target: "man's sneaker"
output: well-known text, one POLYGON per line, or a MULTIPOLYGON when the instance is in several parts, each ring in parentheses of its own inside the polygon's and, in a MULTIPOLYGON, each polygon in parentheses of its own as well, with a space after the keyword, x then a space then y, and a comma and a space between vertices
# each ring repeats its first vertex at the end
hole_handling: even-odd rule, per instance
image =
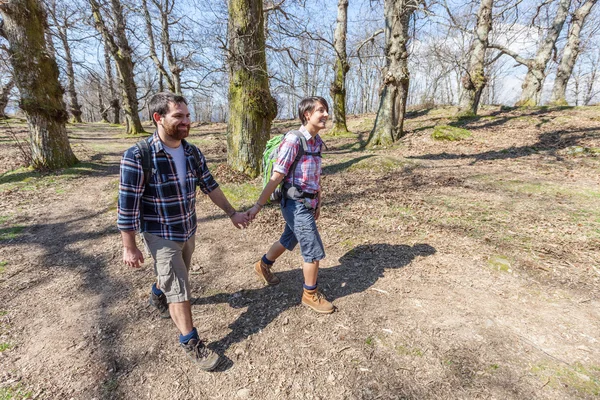
POLYGON ((302 297, 302 304, 306 305, 318 313, 327 314, 334 312, 334 307, 332 303, 326 300, 325 296, 316 289, 310 290, 304 289, 302 297))
POLYGON ((271 272, 271 266, 264 263, 261 258, 254 266, 254 270, 259 279, 265 283, 263 284, 270 285, 277 285, 281 280, 271 272))
POLYGON ((166 297, 163 292, 159 297, 152 292, 151 291, 149 300, 149 304, 154 307, 159 311, 160 317, 166 319, 171 318, 170 315, 166 297))
POLYGON ((192 361, 198 364, 199 368, 206 371, 210 371, 214 369, 218 366, 220 360, 218 354, 209 349, 205 346, 203 342, 197 339, 192 339, 186 344, 182 343, 180 344, 186 353, 187 357, 192 361))

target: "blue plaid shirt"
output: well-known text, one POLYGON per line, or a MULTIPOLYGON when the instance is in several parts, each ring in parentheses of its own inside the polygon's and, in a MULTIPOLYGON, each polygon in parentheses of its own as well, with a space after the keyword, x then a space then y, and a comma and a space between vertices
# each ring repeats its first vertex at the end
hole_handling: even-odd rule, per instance
POLYGON ((156 131, 149 141, 150 155, 152 159, 152 172, 148 183, 144 184, 144 176, 140 151, 135 145, 125 152, 120 165, 120 178, 118 204, 118 229, 122 231, 136 231, 147 232, 168 240, 183 242, 188 240, 196 232, 197 222, 195 209, 196 203, 196 186, 204 193, 208 194, 218 187, 206 164, 205 158, 197 147, 182 140, 187 165, 186 180, 187 193, 184 199, 178 180, 173 159, 165 150, 156 131), (198 151, 200 162, 198 166, 193 151, 198 151), (143 220, 140 224, 140 200, 142 205, 143 220))

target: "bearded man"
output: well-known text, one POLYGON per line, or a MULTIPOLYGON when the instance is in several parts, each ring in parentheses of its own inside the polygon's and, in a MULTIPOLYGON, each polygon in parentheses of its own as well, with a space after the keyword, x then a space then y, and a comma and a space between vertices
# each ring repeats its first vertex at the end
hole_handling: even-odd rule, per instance
POLYGON ((192 320, 189 275, 197 225, 196 211, 196 188, 198 188, 226 213, 236 228, 244 228, 249 223, 247 214, 236 212, 224 195, 207 167, 206 160, 198 148, 185 140, 190 130, 190 115, 185 98, 171 93, 162 92, 153 96, 150 102, 150 108, 156 129, 155 133, 146 139, 149 150, 146 155, 137 144, 125 152, 120 165, 120 179, 118 203, 118 226, 123 240, 123 262, 130 267, 139 268, 144 261, 143 255, 136 245, 135 232, 139 231, 147 249, 152 256, 157 282, 152 285, 149 303, 157 309, 162 318, 171 318, 180 332, 179 341, 187 356, 203 370, 213 370, 219 365, 219 356, 207 347, 200 339, 192 320), (147 183, 145 179, 143 156, 150 159, 152 168, 147 183))

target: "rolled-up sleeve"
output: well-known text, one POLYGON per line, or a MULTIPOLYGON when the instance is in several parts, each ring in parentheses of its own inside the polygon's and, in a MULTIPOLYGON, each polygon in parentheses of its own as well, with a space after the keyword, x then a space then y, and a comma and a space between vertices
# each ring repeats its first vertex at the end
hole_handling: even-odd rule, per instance
POLYGON ((273 166, 273 171, 275 171, 287 175, 290 168, 294 161, 297 154, 299 150, 300 140, 296 135, 290 135, 286 135, 280 146, 277 159, 273 166))
POLYGON ((122 158, 120 166, 120 177, 118 199, 118 215, 117 226, 120 231, 135 231, 139 230, 140 204, 144 188, 143 179, 143 169, 141 163, 141 156, 138 149, 134 147, 127 150, 122 158))
POLYGON ((207 165, 206 160, 201 151, 198 148, 198 152, 200 157, 200 164, 197 170, 198 186, 203 193, 207 194, 211 192, 220 186, 218 184, 210 172, 207 165))

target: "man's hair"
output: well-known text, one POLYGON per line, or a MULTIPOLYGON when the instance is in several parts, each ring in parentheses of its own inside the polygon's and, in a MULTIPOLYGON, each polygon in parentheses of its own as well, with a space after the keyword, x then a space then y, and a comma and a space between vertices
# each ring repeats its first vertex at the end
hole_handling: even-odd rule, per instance
MULTIPOLYGON (((178 104, 183 103, 187 105, 187 100, 183 96, 179 95, 169 92, 159 92, 154 95, 150 100, 149 104, 149 108, 152 117, 156 112, 163 117, 169 112, 169 103, 178 104)), ((153 117, 151 118, 155 126, 157 125, 153 117)))
POLYGON ((302 125, 306 125, 307 121, 304 114, 307 112, 311 113, 315 110, 316 103, 321 103, 325 108, 328 113, 329 109, 327 101, 323 97, 317 96, 313 96, 302 99, 298 106, 298 112, 302 125))

